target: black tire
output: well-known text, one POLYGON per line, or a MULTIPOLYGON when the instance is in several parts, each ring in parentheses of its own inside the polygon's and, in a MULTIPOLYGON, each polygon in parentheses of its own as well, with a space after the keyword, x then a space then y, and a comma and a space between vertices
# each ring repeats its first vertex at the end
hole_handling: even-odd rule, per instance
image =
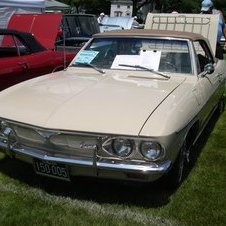
POLYGON ((179 152, 176 160, 173 165, 171 169, 165 176, 164 181, 165 187, 172 189, 175 189, 179 187, 183 180, 184 176, 185 167, 186 159, 186 144, 184 143, 179 152))
POLYGON ((222 97, 219 102, 218 105, 217 111, 219 114, 223 113, 223 112, 225 108, 225 99, 226 98, 222 97))

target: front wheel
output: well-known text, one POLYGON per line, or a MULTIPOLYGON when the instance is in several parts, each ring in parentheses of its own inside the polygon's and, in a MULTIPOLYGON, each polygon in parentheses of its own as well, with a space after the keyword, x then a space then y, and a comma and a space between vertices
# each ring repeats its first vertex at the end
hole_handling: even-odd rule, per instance
POLYGON ((218 105, 217 110, 219 114, 223 113, 223 112, 225 108, 225 99, 226 98, 222 97, 219 102, 218 105))
POLYGON ((185 168, 186 159, 187 153, 186 144, 184 143, 180 150, 180 151, 175 162, 170 171, 166 174, 164 183, 168 188, 172 188, 174 189, 178 187, 181 183, 183 180, 185 168))

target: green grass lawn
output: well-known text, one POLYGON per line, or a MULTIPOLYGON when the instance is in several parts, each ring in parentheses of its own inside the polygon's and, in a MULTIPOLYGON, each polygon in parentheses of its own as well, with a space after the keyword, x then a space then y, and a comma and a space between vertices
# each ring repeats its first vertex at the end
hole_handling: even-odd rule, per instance
POLYGON ((226 225, 226 111, 219 117, 215 116, 208 125, 205 133, 201 136, 194 149, 197 154, 193 156, 192 164, 183 183, 177 190, 173 191, 165 190, 156 185, 152 184, 145 185, 128 183, 121 183, 112 181, 78 178, 69 183, 38 176, 33 173, 32 167, 24 163, 9 159, 0 153, 0 225, 30 226, 37 225, 135 225, 208 225, 212 226, 221 225, 226 225))

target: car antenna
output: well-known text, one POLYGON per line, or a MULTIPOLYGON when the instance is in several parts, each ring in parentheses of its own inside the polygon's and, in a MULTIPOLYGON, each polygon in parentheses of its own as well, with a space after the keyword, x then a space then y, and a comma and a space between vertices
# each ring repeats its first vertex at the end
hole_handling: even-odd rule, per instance
POLYGON ((64 66, 63 64, 64 67, 64 71, 66 68, 66 46, 65 35, 64 26, 62 25, 63 39, 63 55, 64 63, 63 61, 64 66))

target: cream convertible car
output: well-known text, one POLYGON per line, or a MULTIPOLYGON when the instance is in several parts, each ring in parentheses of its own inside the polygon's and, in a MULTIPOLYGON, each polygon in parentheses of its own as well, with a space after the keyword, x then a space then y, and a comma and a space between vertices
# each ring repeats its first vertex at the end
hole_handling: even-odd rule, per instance
POLYGON ((0 93, 0 117, 1 125, 0 146, 7 155, 33 164, 35 173, 66 180, 75 175, 139 181, 154 181, 165 175, 172 186, 178 185, 182 179, 185 160, 189 158, 189 151, 191 146, 200 134, 215 109, 223 111, 224 103, 223 95, 225 87, 225 62, 215 59, 211 51, 207 40, 199 35, 190 33, 147 30, 124 30, 96 34, 85 46, 74 59, 66 71, 58 72, 27 81, 10 88, 0 93))

